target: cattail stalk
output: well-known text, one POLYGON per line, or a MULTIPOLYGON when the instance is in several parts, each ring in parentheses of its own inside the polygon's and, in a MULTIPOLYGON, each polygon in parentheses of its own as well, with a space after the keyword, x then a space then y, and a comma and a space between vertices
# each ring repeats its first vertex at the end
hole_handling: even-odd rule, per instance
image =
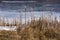
POLYGON ((33 12, 32 13, 33 9, 32 7, 30 11, 31 13, 31 22, 32 20, 35 21, 34 13, 33 12))
POLYGON ((26 6, 24 6, 25 18, 25 25, 26 23, 26 6))
POLYGON ((20 11, 19 15, 20 13, 20 27, 22 24, 22 15, 20 11))

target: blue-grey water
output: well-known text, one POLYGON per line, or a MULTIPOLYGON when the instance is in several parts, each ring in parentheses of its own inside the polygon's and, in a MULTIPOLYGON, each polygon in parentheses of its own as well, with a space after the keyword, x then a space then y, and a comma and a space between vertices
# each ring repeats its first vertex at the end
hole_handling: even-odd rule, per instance
MULTIPOLYGON (((19 17, 19 13, 21 13, 22 13, 24 17, 24 12, 23 14, 24 10, 23 11, 24 7, 25 6, 26 6, 26 10, 27 14, 26 12, 27 16, 30 16, 30 13, 27 12, 29 12, 31 7, 33 7, 33 11, 36 16, 39 15, 41 16, 39 12, 43 12, 41 11, 45 12, 45 10, 47 12, 48 11, 55 12, 54 16, 55 15, 57 14, 58 17, 60 14, 60 4, 46 4, 34 3, 36 4, 30 3, 0 3, 0 16, 12 18, 15 17, 19 17), (20 11, 21 12, 19 12, 19 11, 20 11)), ((45 14, 46 14, 47 13, 45 13, 45 14)), ((50 13, 48 13, 48 14, 49 14, 50 13)))
POLYGON ((19 19, 19 15, 21 15, 18 13, 22 13, 22 18, 24 19, 25 16, 24 15, 25 13, 23 9, 24 9, 24 6, 26 6, 26 12, 27 16, 25 17, 30 18, 31 14, 30 12, 30 8, 33 7, 33 11, 32 11, 36 17, 40 17, 43 12, 45 16, 46 15, 51 13, 50 12, 52 12, 53 16, 55 16, 59 17, 60 15, 60 4, 47 4, 35 3, 6 3, 2 2, 1 4, 0 2, 0 16, 2 17, 11 18, 15 18, 15 17, 19 19), (47 11, 51 11, 49 12, 47 11))

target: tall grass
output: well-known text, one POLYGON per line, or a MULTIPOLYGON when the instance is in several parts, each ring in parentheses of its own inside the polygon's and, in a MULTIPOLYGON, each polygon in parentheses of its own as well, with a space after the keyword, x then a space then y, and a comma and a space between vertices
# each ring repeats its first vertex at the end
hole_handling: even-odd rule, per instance
POLYGON ((47 20, 42 18, 42 19, 37 20, 33 20, 28 24, 27 22, 27 25, 23 28, 25 29, 22 28, 19 33, 21 34, 17 34, 21 36, 21 39, 19 40, 60 40, 60 31, 59 33, 60 29, 60 26, 59 28, 60 25, 59 26, 60 23, 60 22, 57 21, 55 17, 55 20, 53 21, 54 20, 51 21, 47 19, 47 20))
MULTIPOLYGON (((19 24, 18 27, 16 31, 4 31, 6 30, 0 31, 0 40, 60 40, 60 21, 59 23, 56 19, 56 16, 54 22, 53 20, 49 20, 44 18, 40 18, 39 20, 32 20, 32 21, 28 23, 23 25, 23 28, 21 24, 21 27, 19 24)), ((17 23, 16 22, 16 24, 17 24, 17 23)))

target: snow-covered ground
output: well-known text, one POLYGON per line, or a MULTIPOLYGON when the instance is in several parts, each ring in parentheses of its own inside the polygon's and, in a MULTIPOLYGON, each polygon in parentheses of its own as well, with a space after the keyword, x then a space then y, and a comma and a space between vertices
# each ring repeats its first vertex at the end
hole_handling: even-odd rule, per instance
POLYGON ((8 30, 15 31, 16 30, 16 26, 0 26, 0 30, 8 30))

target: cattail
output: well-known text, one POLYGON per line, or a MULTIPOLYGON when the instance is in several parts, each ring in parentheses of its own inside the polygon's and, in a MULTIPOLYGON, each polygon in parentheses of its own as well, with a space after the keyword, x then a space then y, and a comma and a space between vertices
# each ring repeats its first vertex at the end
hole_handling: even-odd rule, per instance
POLYGON ((31 13, 31 20, 33 20, 34 14, 32 13, 33 9, 32 7, 30 11, 31 13))
POLYGON ((8 21, 8 17, 6 20, 7 21, 6 25, 8 26, 9 25, 8 21))
POLYGON ((33 8, 31 6, 30 10, 31 14, 31 21, 33 24, 34 26, 35 22, 34 24, 35 20, 34 13, 33 12, 33 8))
POLYGON ((57 29, 57 17, 55 17, 55 26, 57 29))
POLYGON ((42 16, 41 20, 43 20, 43 14, 42 12, 42 16))
POLYGON ((58 20, 60 23, 60 17, 59 15, 59 20, 58 20))
POLYGON ((57 17, 55 15, 55 22, 57 22, 57 17))
POLYGON ((1 17, 0 18, 0 27, 2 23, 1 17))
POLYGON ((52 11, 54 11, 54 8, 50 10, 50 19, 51 19, 53 14, 52 11))
POLYGON ((30 21, 28 18, 28 24, 29 26, 29 21, 30 21))
POLYGON ((16 18, 14 18, 13 21, 13 26, 15 26, 16 22, 16 18))
POLYGON ((20 10, 19 9, 19 13, 20 21, 18 25, 21 27, 22 23, 22 14, 20 10))
POLYGON ((3 24, 5 27, 5 18, 3 16, 3 24))
POLYGON ((8 22, 7 20, 7 25, 10 26, 9 18, 8 20, 7 18, 8 22))
POLYGON ((25 25, 26 23, 26 6, 24 6, 25 18, 25 25))
MULTIPOLYGON (((6 25, 6 21, 5 22, 5 27, 6 25)), ((6 18, 4 19, 6 20, 6 18)))

